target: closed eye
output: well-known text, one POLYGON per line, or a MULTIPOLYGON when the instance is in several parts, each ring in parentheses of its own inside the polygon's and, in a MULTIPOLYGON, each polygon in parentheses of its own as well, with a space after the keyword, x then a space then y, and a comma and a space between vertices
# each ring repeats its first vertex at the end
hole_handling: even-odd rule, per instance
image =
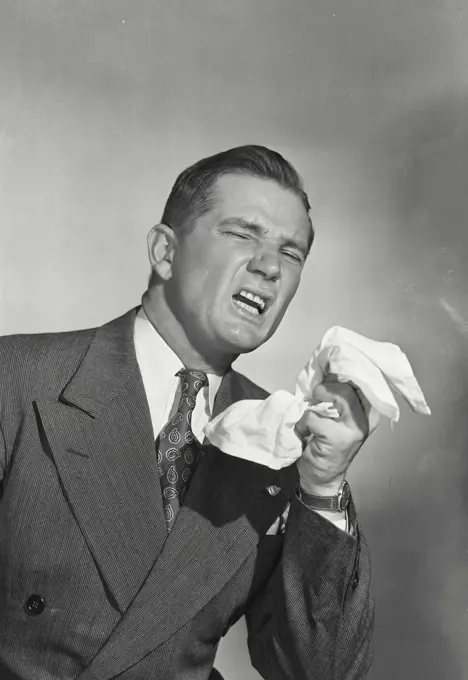
POLYGON ((283 255, 284 255, 293 261, 298 263, 299 264, 303 264, 304 262, 304 257, 301 255, 297 253, 290 251, 283 251, 283 255))
POLYGON ((226 231, 225 234, 229 236, 238 238, 243 240, 247 240, 253 237, 249 234, 238 232, 230 231, 226 231))

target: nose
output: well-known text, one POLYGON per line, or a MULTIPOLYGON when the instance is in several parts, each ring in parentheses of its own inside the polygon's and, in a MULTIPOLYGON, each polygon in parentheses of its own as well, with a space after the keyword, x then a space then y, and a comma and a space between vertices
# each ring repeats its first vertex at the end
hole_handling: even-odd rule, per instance
POLYGON ((257 274, 270 281, 275 281, 279 279, 281 274, 281 267, 279 255, 276 251, 271 248, 263 248, 258 249, 250 261, 247 268, 249 272, 257 274))

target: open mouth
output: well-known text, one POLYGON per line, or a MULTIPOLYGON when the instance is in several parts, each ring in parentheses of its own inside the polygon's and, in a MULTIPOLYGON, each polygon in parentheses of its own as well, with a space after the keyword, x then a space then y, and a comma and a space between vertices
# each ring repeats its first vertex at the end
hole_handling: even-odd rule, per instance
POLYGON ((255 316, 260 316, 265 312, 268 303, 268 299, 252 292, 243 289, 238 293, 233 296, 233 301, 235 305, 255 316))

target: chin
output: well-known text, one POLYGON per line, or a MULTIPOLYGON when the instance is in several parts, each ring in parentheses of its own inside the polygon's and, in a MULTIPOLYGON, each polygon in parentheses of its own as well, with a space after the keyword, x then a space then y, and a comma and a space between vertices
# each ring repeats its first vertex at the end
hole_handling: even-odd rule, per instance
POLYGON ((258 344, 254 344, 238 346, 235 349, 235 354, 238 355, 247 354, 255 350, 263 344, 264 343, 260 343, 258 344))
POLYGON ((223 333, 221 338, 223 343, 230 347, 229 351, 236 354, 243 354, 251 352, 258 348, 267 340, 269 336, 265 334, 243 332, 238 329, 233 329, 228 333, 223 333))

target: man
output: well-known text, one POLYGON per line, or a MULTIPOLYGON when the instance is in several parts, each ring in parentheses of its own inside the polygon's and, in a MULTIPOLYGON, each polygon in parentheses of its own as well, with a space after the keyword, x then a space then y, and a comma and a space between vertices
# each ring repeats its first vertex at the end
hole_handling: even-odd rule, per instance
POLYGON ((0 341, 0 458, 3 482, 0 509, 0 677, 4 679, 155 680, 219 678, 212 668, 219 640, 241 616, 246 615, 251 662, 266 680, 353 680, 364 677, 370 664, 373 605, 369 592, 369 557, 344 480, 347 467, 369 433, 359 395, 348 385, 331 381, 317 388, 316 398, 334 403, 341 415, 337 422, 308 412, 296 426, 305 448, 299 463, 279 471, 227 455, 202 440, 207 421, 240 398, 265 398, 267 393, 231 368, 237 356, 260 346, 274 333, 296 291, 313 237, 307 196, 293 167, 277 153, 260 146, 243 146, 200 161, 180 174, 167 202, 161 223, 150 231, 148 242, 152 276, 141 307, 99 328, 68 333, 6 337, 0 341))

